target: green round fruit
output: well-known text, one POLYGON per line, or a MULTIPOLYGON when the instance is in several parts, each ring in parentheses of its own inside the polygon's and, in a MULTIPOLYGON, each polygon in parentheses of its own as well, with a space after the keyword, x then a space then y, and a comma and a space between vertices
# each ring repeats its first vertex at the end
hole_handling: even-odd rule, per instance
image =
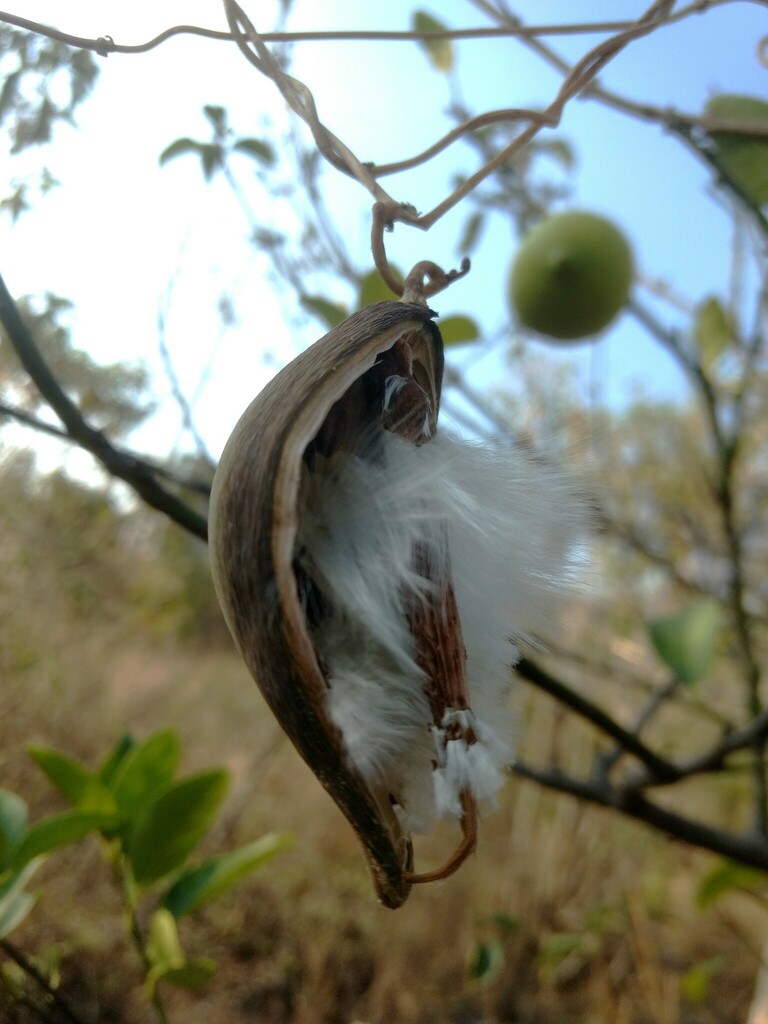
POLYGON ((628 243, 617 227, 603 217, 588 212, 572 211, 550 216, 541 222, 524 238, 513 263, 510 284, 510 294, 513 306, 523 324, 544 335, 564 341, 579 340, 599 333, 612 321, 627 300, 633 275, 632 255, 628 243))

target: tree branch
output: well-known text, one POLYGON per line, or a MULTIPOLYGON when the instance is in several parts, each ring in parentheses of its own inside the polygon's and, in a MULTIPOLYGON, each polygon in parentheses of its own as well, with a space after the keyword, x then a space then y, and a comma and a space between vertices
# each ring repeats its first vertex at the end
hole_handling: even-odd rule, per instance
MULTIPOLYGON (((723 535, 731 572, 728 584, 728 606, 734 627, 737 650, 747 694, 746 706, 752 719, 759 719, 764 710, 760 691, 761 667, 755 651, 750 621, 745 605, 745 571, 742 539, 738 528, 734 484, 741 434, 728 433, 720 421, 718 396, 701 363, 684 350, 677 332, 667 329, 651 312, 633 299, 628 305, 631 311, 649 332, 668 349, 686 371, 701 398, 718 466, 717 477, 713 484, 714 498, 720 514, 723 535)), ((754 739, 754 808, 756 828, 768 837, 768 778, 764 761, 766 736, 759 732, 754 739)))
POLYGON ((47 364, 26 325, 4 281, 0 275, 0 320, 22 364, 42 395, 65 426, 67 437, 92 454, 110 474, 128 483, 145 502, 203 540, 207 539, 207 526, 206 519, 157 482, 155 471, 147 463, 114 447, 101 431, 96 430, 89 425, 76 405, 63 390, 47 364))
MULTIPOLYGON (((764 234, 768 235, 768 221, 763 212, 720 165, 711 152, 699 143, 694 134, 696 128, 710 135, 715 132, 729 132, 764 135, 768 128, 754 123, 736 122, 731 123, 722 119, 697 116, 632 100, 604 87, 594 80, 584 88, 583 95, 597 100, 606 106, 642 120, 655 122, 662 125, 688 144, 698 157, 715 169, 720 180, 750 212, 764 234)), ((658 24, 669 25, 692 15, 699 15, 712 8, 734 2, 750 2, 765 6, 765 0, 697 0, 676 12, 669 12, 658 24)), ((573 69, 559 54, 534 34, 520 36, 521 41, 564 75, 569 76, 573 69)), ((497 10, 483 0, 473 0, 474 4, 500 24, 512 27, 523 28, 523 21, 509 11, 497 10)), ((757 55, 759 60, 765 45, 762 41, 757 55)))
MULTIPOLYGON (((70 444, 79 443, 64 430, 39 418, 19 408, 0 402, 0 419, 4 416, 15 420, 19 423, 32 429, 70 444)), ((204 480, 197 480, 184 477, 168 468, 154 463, 144 457, 140 457, 134 454, 124 453, 127 457, 144 466, 154 475, 167 480, 176 485, 206 498, 210 497, 211 487, 210 483, 204 480)))
POLYGON ((53 1003, 59 1015, 71 1024, 83 1024, 82 1020, 75 1014, 68 1004, 32 962, 12 943, 6 939, 0 939, 0 950, 43 990, 53 1003))
MULTIPOLYGON (((265 42, 282 43, 311 42, 351 42, 356 41, 399 42, 526 37, 544 35, 568 35, 619 32, 631 28, 632 21, 605 21, 599 22, 552 24, 533 26, 508 26, 449 29, 426 31, 337 30, 293 32, 261 32, 261 37, 265 42)), ((116 43, 111 36, 95 38, 77 36, 14 14, 0 11, 0 21, 81 49, 91 50, 105 57, 112 53, 133 54, 148 52, 176 35, 194 35, 218 41, 232 42, 236 38, 232 33, 186 24, 170 27, 144 43, 129 45, 116 43)))
POLYGON ((571 795, 593 804, 617 811, 626 816, 642 822, 671 837, 694 847, 705 849, 741 863, 768 871, 768 842, 760 835, 737 835, 682 816, 650 801, 637 791, 613 787, 604 780, 583 781, 558 770, 529 766, 522 762, 517 762, 510 767, 513 774, 557 792, 571 795))
POLYGON ((714 596, 713 591, 694 578, 683 573, 675 564, 673 559, 661 548, 655 546, 651 540, 642 536, 633 525, 619 522, 610 517, 602 508, 595 511, 595 526, 617 541, 626 545, 634 551, 665 571, 680 586, 690 592, 703 595, 714 596))
POLYGON ((646 767, 652 779, 659 781, 676 781, 680 775, 679 768, 653 752, 632 732, 624 728, 603 710, 551 675, 538 665, 524 657, 515 666, 516 673, 540 690, 546 693, 587 721, 620 744, 624 751, 634 756, 646 767))

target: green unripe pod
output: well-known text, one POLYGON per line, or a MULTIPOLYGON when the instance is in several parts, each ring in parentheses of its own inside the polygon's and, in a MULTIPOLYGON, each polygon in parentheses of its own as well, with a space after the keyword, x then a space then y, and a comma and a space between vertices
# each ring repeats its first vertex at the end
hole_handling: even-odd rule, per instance
POLYGON ((633 262, 631 250, 624 236, 615 225, 603 217, 588 212, 572 211, 550 216, 541 222, 524 238, 513 263, 510 281, 510 300, 522 323, 541 334, 562 341, 575 341, 596 335, 611 323, 627 300, 633 276, 633 262))

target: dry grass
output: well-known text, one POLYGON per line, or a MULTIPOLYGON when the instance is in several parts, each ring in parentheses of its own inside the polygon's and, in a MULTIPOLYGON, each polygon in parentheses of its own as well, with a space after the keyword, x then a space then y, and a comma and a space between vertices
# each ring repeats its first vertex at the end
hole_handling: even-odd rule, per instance
MULTIPOLYGON (((60 805, 25 753, 26 742, 44 742, 92 763, 125 728, 141 735, 173 725, 184 739, 184 770, 226 763, 235 779, 223 816, 207 842, 209 849, 227 848, 273 830, 293 832, 295 844, 237 890, 181 924, 188 954, 214 956, 220 972, 201 994, 167 990, 171 1021, 187 1024, 479 1024, 676 1024, 741 1024, 746 1018, 766 922, 759 907, 727 897, 706 913, 695 909, 695 886, 712 859, 672 845, 618 818, 511 780, 499 811, 484 824, 478 853, 455 878, 416 890, 401 911, 387 911, 376 904, 356 841, 343 818, 279 731, 235 654, 220 642, 152 636, 120 598, 121 575, 102 566, 85 580, 96 591, 80 606, 67 577, 13 547, 0 551, 0 651, 0 771, 3 785, 26 795, 35 817, 60 805), (468 964, 481 943, 498 957, 497 971, 481 985, 469 976, 468 964), (695 999, 695 973, 711 979, 695 999)), ((38 876, 39 904, 13 937, 15 944, 51 968, 84 1020, 136 1024, 152 1020, 123 929, 119 905, 94 840, 52 856, 38 876)), ((545 752, 555 742, 576 761, 594 740, 586 731, 566 728, 543 702, 526 713, 526 743, 545 752)), ((420 864, 438 860, 447 835, 419 843, 420 864)), ((25 1024, 35 1018, 0 1002, 9 1023, 25 1024)))

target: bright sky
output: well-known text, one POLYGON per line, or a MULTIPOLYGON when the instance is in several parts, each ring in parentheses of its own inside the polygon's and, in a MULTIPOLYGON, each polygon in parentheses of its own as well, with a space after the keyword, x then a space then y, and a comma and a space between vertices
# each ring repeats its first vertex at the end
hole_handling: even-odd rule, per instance
MULTIPOLYGON (((6 259, 1 270, 15 295, 52 291, 75 301, 74 343, 103 360, 142 359, 158 370, 157 316, 174 278, 165 335, 182 384, 191 395, 210 365, 210 379, 196 405, 198 426, 217 455, 241 411, 279 365, 324 332, 320 324, 297 319, 267 274, 267 262, 248 244, 248 225, 222 180, 207 187, 193 158, 179 159, 160 169, 156 158, 170 141, 184 135, 205 140, 210 129, 200 109, 207 103, 224 105, 238 135, 263 135, 265 118, 284 124, 283 104, 275 89, 229 44, 179 36, 149 54, 104 59, 97 87, 78 115, 79 131, 62 128, 53 147, 1 165, 5 181, 45 161, 62 184, 12 227, 2 223, 6 259), (215 307, 222 292, 236 301, 240 324, 223 331, 215 307)), ((579 158, 572 205, 602 212, 622 226, 632 242, 641 273, 662 279, 692 302, 727 291, 731 245, 730 219, 708 197, 710 175, 670 136, 585 100, 569 105, 560 128, 579 158)), ((414 43, 297 44, 292 70, 313 89, 322 119, 364 159, 391 160, 414 154, 446 130, 449 89, 414 43)), ((699 113, 711 93, 722 91, 768 96, 768 70, 755 59, 756 41, 768 33, 768 10, 746 1, 724 5, 632 45, 610 65, 600 81, 630 98, 699 113)), ((11 10, 76 34, 137 43, 178 22, 225 28, 221 6, 214 0, 166 0, 161 4, 127 4, 113 0, 26 0, 11 10)), ((514 40, 464 41, 456 45, 462 89, 467 105, 477 111, 510 106, 546 106, 556 93, 560 78, 514 40)), ((681 396, 685 390, 665 355, 626 317, 601 342, 575 350, 578 387, 596 389, 613 404, 628 400, 638 387, 655 396, 681 396)), ((491 332, 508 320, 504 284, 516 242, 509 224, 499 219, 473 257, 473 272, 432 304, 444 315, 459 311, 474 316, 491 332)), ((295 0, 288 28, 407 28, 414 4, 399 0, 295 0)), ((400 226, 388 240, 390 258, 404 269, 427 257, 454 267, 467 207, 446 217, 427 235, 400 226)), ((368 266, 369 199, 360 186, 329 169, 325 177, 337 225, 359 266, 368 266)), ((510 5, 528 22, 632 18, 646 6, 633 0, 518 0, 510 5)), ((443 196, 452 174, 473 168, 469 148, 460 144, 432 166, 387 181, 396 197, 428 210, 443 196)), ((480 388, 512 373, 503 358, 466 348, 451 355, 480 388)), ((177 436, 178 413, 161 380, 161 420, 136 440, 140 447, 162 453, 177 436)), ((452 27, 488 24, 469 1, 424 4, 452 27)), ((258 215, 268 221, 276 208, 254 184, 252 167, 244 160, 238 172, 258 215)), ((551 38, 550 44, 573 62, 597 41, 596 37, 551 38)), ((259 28, 273 27, 275 3, 244 4, 259 28)))

